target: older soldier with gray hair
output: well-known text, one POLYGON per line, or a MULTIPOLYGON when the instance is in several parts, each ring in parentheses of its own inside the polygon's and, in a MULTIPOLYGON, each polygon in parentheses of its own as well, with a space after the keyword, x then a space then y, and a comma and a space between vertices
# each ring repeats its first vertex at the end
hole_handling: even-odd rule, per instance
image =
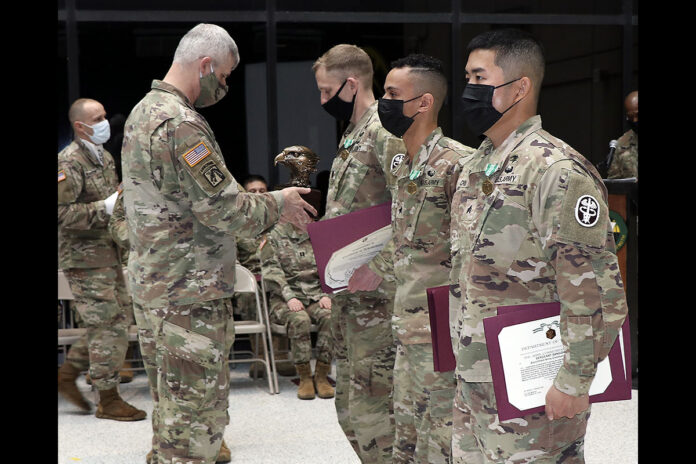
POLYGON ((542 45, 530 34, 515 30, 491 30, 472 39, 465 69, 468 80, 462 99, 464 120, 475 133, 485 135, 468 170, 460 175, 452 205, 451 242, 452 251, 451 332, 456 361, 457 392, 454 403, 453 455, 455 463, 584 463, 584 437, 590 411, 588 391, 596 372, 596 365, 606 357, 628 312, 608 213, 606 188, 593 165, 566 143, 543 130, 537 106, 545 66, 542 45), (520 418, 499 421, 482 319, 496 315, 497 307, 559 301, 560 308, 561 339, 565 353, 563 363, 546 395, 545 412, 528 414, 520 418))
POLYGON ((181 39, 172 64, 163 80, 153 80, 151 91, 134 107, 126 121, 122 154, 124 185, 124 203, 130 234, 129 276, 141 346, 153 397, 153 448, 147 462, 166 464, 205 464, 230 460, 229 452, 221 447, 225 426, 228 422, 229 370, 227 359, 234 336, 232 297, 234 290, 236 251, 235 236, 254 237, 281 220, 304 226, 311 220, 305 211, 317 212, 299 196, 310 189, 290 188, 271 193, 253 194, 244 193, 227 168, 212 129, 196 109, 214 104, 227 94, 226 79, 241 61, 235 42, 223 28, 210 24, 198 24, 181 39))
POLYGON ((72 104, 69 111, 69 118, 75 134, 74 140, 58 154, 58 262, 68 281, 75 298, 73 304, 87 330, 87 335, 72 346, 59 370, 58 392, 83 410, 88 411, 92 408, 76 386, 75 380, 82 370, 88 369, 93 384, 100 394, 95 417, 124 421, 143 420, 147 413, 132 406, 121 399, 117 388, 120 379, 118 370, 123 364, 128 343, 127 332, 130 321, 130 302, 116 244, 112 238, 108 226, 117 196, 118 179, 113 158, 103 146, 110 136, 110 128, 103 105, 95 100, 81 97, 72 104))

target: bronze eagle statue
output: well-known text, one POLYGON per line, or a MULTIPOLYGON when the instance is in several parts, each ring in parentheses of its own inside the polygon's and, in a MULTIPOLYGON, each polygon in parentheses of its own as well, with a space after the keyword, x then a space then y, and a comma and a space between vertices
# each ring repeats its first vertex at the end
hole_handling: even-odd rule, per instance
POLYGON ((282 152, 277 155, 274 160, 274 166, 281 164, 288 167, 290 171, 290 179, 289 186, 306 187, 310 187, 310 175, 316 171, 316 167, 320 159, 312 150, 305 146, 296 145, 284 148, 282 152))

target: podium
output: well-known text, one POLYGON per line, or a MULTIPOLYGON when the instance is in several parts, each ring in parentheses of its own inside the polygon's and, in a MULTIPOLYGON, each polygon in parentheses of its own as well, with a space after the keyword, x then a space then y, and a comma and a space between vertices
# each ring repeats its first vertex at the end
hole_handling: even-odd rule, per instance
POLYGON ((614 236, 617 247, 617 254, 619 266, 626 294, 630 324, 632 372, 634 388, 637 388, 638 378, 638 286, 637 278, 638 274, 638 182, 636 177, 622 179, 602 179, 608 190, 608 202, 610 219, 614 229, 614 236))

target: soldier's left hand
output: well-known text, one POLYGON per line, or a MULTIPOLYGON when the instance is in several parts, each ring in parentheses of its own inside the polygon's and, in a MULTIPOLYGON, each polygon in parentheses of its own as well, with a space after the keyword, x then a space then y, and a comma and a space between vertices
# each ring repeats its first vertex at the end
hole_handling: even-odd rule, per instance
POLYGON ((319 304, 320 308, 327 309, 331 309, 332 304, 331 300, 328 296, 324 296, 319 300, 319 304))
POLYGON ((562 392, 552 385, 546 395, 545 412, 550 421, 562 417, 572 418, 577 414, 586 410, 589 406, 589 395, 584 395, 577 397, 562 392))
POLYGON ((372 291, 378 288, 379 284, 383 281, 382 277, 376 274, 369 268, 366 263, 355 270, 348 283, 348 290, 351 294, 357 291, 372 291))

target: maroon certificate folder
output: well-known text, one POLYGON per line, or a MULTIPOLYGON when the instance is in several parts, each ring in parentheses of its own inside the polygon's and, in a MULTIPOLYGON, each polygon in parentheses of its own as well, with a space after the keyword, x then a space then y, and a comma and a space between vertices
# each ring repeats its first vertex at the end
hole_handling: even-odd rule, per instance
MULTIPOLYGON (((498 306, 498 315, 484 319, 483 323, 497 404, 499 420, 506 420, 545 410, 544 405, 528 409, 520 410, 510 403, 508 396, 506 381, 498 338, 499 333, 505 327, 559 315, 560 311, 560 302, 555 302, 547 303, 506 306, 498 306)), ((622 361, 621 347, 618 336, 608 355, 612 379, 610 384, 603 393, 590 395, 590 403, 608 401, 625 400, 631 398, 631 369, 629 320, 627 316, 621 329, 623 336, 624 361, 622 361)))
POLYGON ((333 218, 319 221, 308 224, 307 231, 312 245, 318 272, 320 278, 322 290, 328 294, 338 289, 329 287, 325 282, 325 270, 327 263, 334 252, 355 241, 391 223, 391 202, 386 202, 375 206, 359 210, 333 218))
POLYGON ((428 302, 428 306, 431 330, 434 366, 434 370, 438 372, 446 372, 455 370, 455 359, 452 347, 449 328, 449 285, 430 288, 426 290, 428 302))

